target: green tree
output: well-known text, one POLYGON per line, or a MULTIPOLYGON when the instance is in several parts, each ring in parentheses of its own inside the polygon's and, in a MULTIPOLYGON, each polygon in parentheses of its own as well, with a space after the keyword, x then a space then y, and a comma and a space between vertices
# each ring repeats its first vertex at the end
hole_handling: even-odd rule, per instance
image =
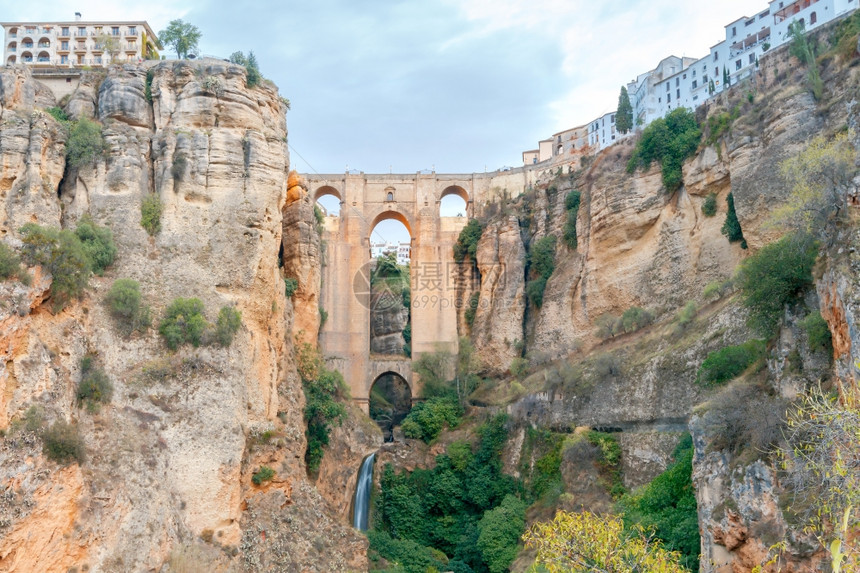
POLYGON ((729 242, 740 242, 740 246, 745 250, 747 246, 734 206, 733 194, 729 193, 726 198, 727 208, 726 218, 720 232, 728 237, 729 242))
POLYGON ((477 245, 483 230, 481 223, 476 219, 471 219, 461 231, 457 241, 453 248, 453 255, 456 262, 461 263, 467 256, 474 262, 476 257, 477 245))
POLYGON ((619 97, 616 115, 616 129, 623 134, 628 133, 633 127, 633 110, 626 87, 622 86, 619 97))
POLYGON ((184 59, 191 53, 197 50, 199 41, 202 35, 199 29, 195 26, 180 19, 176 19, 171 21, 166 29, 159 32, 158 39, 162 45, 172 47, 176 53, 179 59, 184 59))
POLYGON ((731 86, 731 80, 730 75, 726 67, 724 65, 723 70, 723 76, 724 90, 731 86))
POLYGON ((741 291, 742 300, 749 311, 749 322, 752 327, 763 335, 770 336, 774 334, 781 319, 785 305, 795 300, 807 288, 813 284, 812 269, 818 254, 818 244, 807 234, 791 234, 762 248, 755 254, 742 262, 737 275, 737 284, 741 291))
POLYGON ((162 213, 163 207, 161 200, 157 193, 148 194, 142 199, 141 206, 141 225, 151 237, 155 235, 161 230, 161 223, 160 218, 162 213))
POLYGON ((41 265, 52 275, 51 291, 54 309, 60 310, 71 300, 80 296, 88 285, 92 264, 82 243, 75 233, 69 230, 60 230, 50 227, 42 227, 29 222, 21 228, 23 246, 22 255, 29 265, 41 265))
POLYGON ((485 512, 477 525, 479 534, 477 544, 491 573, 501 573, 506 572, 518 553, 518 543, 525 527, 525 515, 526 505, 518 498, 510 494, 505 497, 500 505, 495 508, 485 512))
POLYGON ((701 131, 695 118, 695 114, 686 108, 680 107, 671 111, 663 118, 656 119, 644 129, 627 166, 628 172, 632 173, 639 167, 648 168, 653 161, 659 161, 661 165, 663 184, 667 191, 672 192, 678 189, 682 183, 682 166, 684 161, 695 153, 701 139, 701 131))
POLYGON ((101 129, 101 125, 85 117, 81 117, 71 125, 66 146, 66 155, 68 164, 75 168, 94 163, 98 157, 102 156, 106 149, 106 146, 101 129))
POLYGON ((597 571, 616 573, 632 573, 641 571, 651 573, 688 573, 687 569, 680 565, 680 554, 663 548, 660 542, 648 536, 640 525, 626 531, 620 518, 611 516, 601 517, 589 512, 573 513, 559 511, 553 521, 534 524, 524 535, 526 546, 536 549, 536 563, 543 566, 548 573, 590 573, 597 571))
POLYGON ((114 243, 112 233, 109 228, 96 225, 89 215, 84 215, 78 223, 75 233, 81 242, 84 250, 91 262, 93 272, 101 277, 106 268, 112 264, 116 256, 117 249, 114 243))
POLYGON ((203 335, 209 325, 204 316, 205 309, 202 300, 195 298, 177 298, 168 307, 162 320, 159 325, 159 332, 164 338, 168 348, 175 351, 181 344, 190 343, 197 348, 203 341, 203 335))
POLYGON ((0 242, 0 280, 6 280, 10 278, 15 277, 24 284, 29 284, 31 279, 26 269, 21 263, 20 257, 9 247, 4 243, 0 242))
POLYGON ((114 281, 105 299, 111 314, 117 322, 122 332, 127 335, 134 331, 142 331, 150 326, 151 320, 149 307, 142 304, 142 297, 140 291, 140 286, 138 282, 127 278, 122 278, 114 281))

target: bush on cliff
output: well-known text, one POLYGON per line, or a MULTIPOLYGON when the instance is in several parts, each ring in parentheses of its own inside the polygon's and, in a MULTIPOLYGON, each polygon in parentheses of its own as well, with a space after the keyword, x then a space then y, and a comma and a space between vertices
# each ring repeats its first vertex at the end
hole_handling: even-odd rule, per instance
POLYGON ((77 235, 69 230, 60 230, 50 227, 43 227, 29 222, 21 228, 23 245, 22 254, 25 261, 31 265, 40 265, 52 276, 51 293, 55 310, 60 310, 71 300, 80 296, 88 284, 92 263, 83 245, 77 235))
POLYGON ((483 229, 481 223, 476 219, 471 219, 461 231, 453 248, 454 252, 453 255, 456 262, 461 263, 467 256, 474 262, 476 257, 477 245, 481 237, 483 229))
POLYGON ((21 263, 20 257, 16 254, 14 250, 9 247, 4 243, 0 242, 0 280, 7 280, 14 277, 24 284, 29 286, 31 278, 26 269, 21 263))
POLYGON ((640 525, 647 530, 652 530, 656 538, 661 540, 667 549, 679 552, 682 556, 681 563, 692 571, 698 571, 699 564, 700 536, 699 538, 697 504, 691 478, 692 468, 693 446, 691 436, 687 433, 673 452, 674 462, 662 473, 649 483, 633 493, 626 494, 618 501, 617 508, 623 515, 625 529, 632 532, 634 525, 640 525))
POLYGON ((149 327, 151 323, 150 308, 142 303, 139 283, 131 279, 124 278, 114 281, 105 299, 111 315, 115 319, 120 330, 127 335, 135 331, 142 331, 149 327))
POLYGON ((573 190, 567 195, 565 200, 566 216, 566 221, 563 230, 563 239, 570 249, 576 249, 578 245, 578 241, 576 227, 576 222, 581 201, 581 191, 573 190))
POLYGON ((340 372, 326 368, 319 351, 306 342, 297 343, 297 369, 301 378, 306 401, 304 410, 307 444, 305 459, 308 471, 312 473, 318 469, 324 453, 324 448, 329 442, 332 424, 340 425, 346 416, 346 409, 341 401, 348 397, 348 390, 340 372))
POLYGON ((403 421, 402 429, 406 437, 412 439, 419 439, 429 444, 439 435, 446 425, 451 429, 458 425, 463 412, 455 397, 435 397, 415 405, 403 421))
POLYGON ((701 139, 701 131, 696 121, 694 112, 682 107, 669 112, 664 118, 658 118, 645 128, 627 165, 628 172, 632 173, 639 167, 647 169, 654 160, 660 162, 662 170, 662 178, 665 189, 670 193, 676 190, 682 185, 682 166, 684 161, 695 153, 701 139))
POLYGON ((49 459, 63 464, 84 462, 86 455, 84 443, 76 425, 59 420, 42 432, 43 452, 49 459))
POLYGON ((203 343, 203 337, 208 325, 204 315, 205 310, 203 302, 196 298, 177 298, 171 303, 159 325, 159 333, 163 336, 168 347, 172 350, 176 350, 180 345, 189 343, 196 347, 203 343))
POLYGON ((740 345, 726 347, 708 354, 697 373, 697 382, 706 386, 715 386, 731 380, 741 374, 751 365, 764 357, 766 349, 764 341, 758 340, 750 340, 740 345))
POLYGON ((744 249, 748 247, 742 231, 740 223, 735 210, 732 192, 727 195, 727 209, 726 218, 720 232, 728 237, 729 242, 740 242, 740 246, 744 249))
POLYGON ((71 123, 68 139, 66 145, 66 155, 69 166, 75 168, 94 163, 107 149, 100 124, 81 116, 79 120, 71 123))
POLYGON ((93 272, 101 277, 106 268, 112 264, 116 256, 117 250, 110 228, 97 226, 88 215, 84 215, 77 224, 75 233, 81 242, 84 250, 91 262, 93 272))
POLYGON ((109 403, 112 397, 113 391, 113 385, 105 372, 95 364, 92 356, 85 356, 81 363, 81 380, 78 386, 77 395, 78 406, 86 403, 88 411, 93 412, 98 411, 100 405, 109 403))
POLYGON ((147 232, 152 237, 161 230, 161 224, 160 219, 163 207, 160 199, 157 194, 148 194, 143 199, 141 203, 141 225, 147 232))
POLYGON ((742 300, 749 311, 749 324, 764 336, 772 336, 776 331, 783 314, 785 305, 794 301, 809 287, 813 284, 812 269, 818 254, 818 243, 809 235, 798 233, 786 236, 775 242, 765 246, 754 255, 743 261, 737 275, 737 284, 741 291, 742 300))
POLYGON ((555 269, 555 258, 556 236, 548 235, 530 245, 527 261, 529 277, 526 286, 526 293, 530 301, 537 307, 541 307, 547 282, 555 269))
POLYGON ((229 347, 233 340, 241 325, 241 312, 234 308, 229 306, 224 306, 219 310, 219 314, 215 326, 215 340, 223 347, 229 347))

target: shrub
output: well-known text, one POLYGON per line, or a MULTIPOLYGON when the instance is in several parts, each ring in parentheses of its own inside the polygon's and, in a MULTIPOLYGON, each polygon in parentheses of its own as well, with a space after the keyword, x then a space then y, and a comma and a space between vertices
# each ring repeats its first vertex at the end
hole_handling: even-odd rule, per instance
POLYGON ((517 357, 512 360, 510 367, 510 371, 513 376, 518 379, 522 379, 528 371, 530 366, 528 358, 517 357))
POLYGON ((285 294, 289 299, 294 295, 298 288, 299 284, 296 278, 289 277, 284 279, 285 285, 285 294))
POLYGON ((272 480, 276 474, 274 470, 268 466, 262 465, 252 476, 252 482, 258 486, 265 482, 272 480))
POLYGON ((762 334, 768 336, 774 334, 782 316, 784 306, 793 301, 813 282, 811 271, 818 254, 818 244, 807 235, 792 234, 762 248, 759 252, 743 261, 737 276, 737 283, 741 291, 742 299, 749 312, 749 324, 762 334))
POLYGON ((81 380, 78 386, 77 394, 77 398, 79 406, 86 402, 89 411, 97 411, 99 404, 105 404, 110 402, 113 392, 113 386, 110 380, 104 371, 96 366, 91 356, 87 356, 82 360, 81 367, 81 380))
POLYGON ((423 385, 422 396, 426 399, 437 397, 456 397, 456 389, 448 378, 455 358, 449 353, 437 350, 438 351, 422 353, 414 365, 414 369, 419 375, 423 385))
POLYGON ((679 328, 684 329, 690 325, 695 319, 697 312, 697 308, 695 302, 689 301, 679 312, 676 318, 677 324, 679 328))
POLYGON ((483 230, 481 223, 476 219, 471 219, 461 231, 453 248, 453 252, 454 260, 459 263, 463 262, 467 256, 473 261, 475 261, 478 241, 480 240, 483 230))
POLYGON ((706 142, 709 145, 713 145, 718 141, 720 137, 731 129, 732 123, 740 116, 740 107, 735 107, 731 112, 725 111, 713 114, 708 117, 708 134, 706 142))
POLYGON ((728 237, 729 242, 740 242, 743 249, 748 248, 735 210, 733 196, 730 192, 727 197, 727 211, 726 218, 720 232, 728 237))
POLYGON ((77 463, 84 463, 86 455, 84 443, 76 425, 59 420, 42 432, 43 453, 51 460, 64 464, 76 462, 77 463))
POLYGON ((832 336, 828 324, 817 310, 811 313, 799 323, 807 335, 809 346, 812 350, 820 350, 832 352, 832 336))
POLYGON ((29 222, 21 228, 23 245, 22 254, 29 265, 41 265, 52 275, 51 292, 55 310, 61 310, 71 299, 79 297, 87 286, 91 268, 91 262, 79 238, 69 230, 59 230, 49 227, 42 227, 29 222))
POLYGON ((97 123, 82 116, 80 119, 72 123, 66 145, 66 157, 69 165, 76 168, 92 163, 106 151, 106 145, 101 130, 101 126, 97 123))
POLYGON ((176 350, 181 344, 190 343, 196 347, 202 343, 204 333, 208 325, 204 315, 204 305, 198 298, 177 298, 171 303, 159 325, 159 332, 164 338, 169 349, 176 350))
POLYGON ((617 504, 617 508, 622 515, 626 531, 633 532, 635 524, 653 532, 655 537, 663 542, 667 549, 679 552, 682 556, 681 563, 691 571, 699 571, 699 561, 700 539, 698 525, 697 503, 691 478, 692 470, 692 460, 694 451, 691 436, 686 434, 676 449, 673 455, 674 462, 668 466, 666 470, 636 492, 624 495, 617 504))
POLYGON ((764 341, 754 339, 737 346, 729 346, 710 353, 702 364, 697 373, 696 382, 708 386, 713 386, 721 384, 738 376, 751 365, 764 357, 766 349, 764 341))
POLYGON ((609 353, 604 353, 598 355, 595 359, 593 365, 593 370, 596 377, 600 380, 605 380, 609 378, 615 378, 621 375, 622 371, 620 362, 617 356, 609 353))
POLYGON ((704 216, 708 217, 712 217, 716 214, 717 210, 717 197, 716 193, 709 193, 702 205, 702 212, 704 216))
POLYGON ((389 571, 419 572, 434 571, 451 571, 450 563, 445 563, 446 559, 441 560, 437 552, 410 539, 401 539, 395 538, 383 531, 371 530, 367 532, 371 557, 374 551, 390 562, 398 564, 398 568, 389 571))
POLYGON ((537 307, 542 306, 543 295, 548 280, 555 268, 555 258, 556 236, 548 235, 531 244, 527 260, 530 278, 526 285, 526 293, 530 301, 537 307))
POLYGON ((17 278, 21 282, 26 285, 30 285, 31 278, 26 269, 21 263, 20 257, 9 247, 4 243, 0 242, 0 280, 7 280, 13 277, 17 278))
POLYGON ((576 222, 581 200, 581 194, 578 190, 573 190, 566 196, 565 203, 567 217, 563 231, 563 239, 570 249, 576 249, 578 245, 576 226, 576 222))
POLYGON ((160 199, 157 194, 148 194, 143 199, 141 203, 141 226, 146 230, 149 235, 153 236, 161 230, 161 224, 160 219, 163 207, 160 199))
POLYGON ((154 69, 150 67, 147 71, 145 81, 144 96, 147 102, 152 103, 152 93, 151 89, 154 76, 154 69))
POLYGON ((516 557, 519 549, 518 543, 525 527, 525 514, 526 506, 518 497, 508 494, 499 506, 485 512, 477 525, 478 535, 477 544, 491 573, 504 573, 516 557))
POLYGON ((343 404, 336 401, 337 397, 343 395, 343 380, 339 372, 324 369, 318 380, 304 383, 303 387, 305 391, 306 403, 304 414, 307 425, 306 431, 307 445, 305 456, 308 471, 315 472, 318 468, 323 456, 323 448, 328 445, 330 437, 330 428, 332 424, 340 425, 346 416, 346 410, 343 404))
POLYGON ((685 159, 694 154, 701 138, 701 132, 696 122, 694 113, 684 108, 677 108, 669 113, 663 118, 658 118, 645 128, 628 163, 627 169, 631 174, 638 167, 648 168, 654 160, 661 162, 663 184, 668 192, 673 192, 682 184, 682 165, 685 159))
POLYGON ((620 331, 620 319, 609 313, 607 313, 600 316, 595 319, 595 325, 597 329, 596 335, 603 340, 613 337, 620 331))
POLYGON ((621 327, 625 333, 629 333, 634 332, 650 324, 653 320, 653 315, 648 311, 639 307, 634 306, 624 311, 621 318, 621 327))
POLYGON ((219 314, 215 326, 215 337, 218 343, 223 347, 229 347, 231 344, 236 333, 241 325, 241 312, 230 306, 224 306, 219 310, 219 314))
POLYGON ((480 292, 474 292, 470 297, 466 308, 464 312, 464 317, 467 324, 471 329, 474 322, 480 301, 480 292))
POLYGON ((142 331, 149 327, 151 322, 149 307, 141 304, 141 296, 139 282, 125 278, 114 281, 105 299, 111 315, 115 318, 125 333, 129 334, 134 331, 142 331))
POLYGON ((61 107, 53 106, 46 110, 53 118, 60 122, 68 122, 69 118, 65 111, 61 107))
POLYGON ((84 215, 78 223, 75 233, 80 240, 84 250, 91 262, 92 269, 94 273, 101 276, 106 268, 112 264, 116 256, 117 249, 114 243, 112 233, 109 228, 97 226, 88 215, 84 215))
POLYGON ((419 439, 428 444, 437 437, 446 426, 453 428, 458 425, 463 412, 456 399, 447 397, 435 397, 415 405, 403 421, 402 429, 406 437, 412 439, 419 439))
POLYGON ((752 461, 748 456, 761 457, 782 439, 787 402, 778 396, 772 396, 770 388, 738 381, 728 385, 709 401, 703 419, 708 435, 714 437, 709 447, 738 456, 746 452, 746 462, 752 461))
POLYGON ((604 487, 615 500, 625 493, 622 476, 621 463, 622 451, 617 439, 613 434, 595 431, 591 431, 586 434, 586 438, 589 443, 600 448, 600 455, 597 464, 604 487))

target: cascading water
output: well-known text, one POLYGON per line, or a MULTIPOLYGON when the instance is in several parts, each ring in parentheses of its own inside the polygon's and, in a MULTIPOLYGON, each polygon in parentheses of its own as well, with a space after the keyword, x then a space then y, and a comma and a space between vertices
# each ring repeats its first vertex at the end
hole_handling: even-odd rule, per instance
POLYGON ((354 527, 361 531, 366 531, 368 527, 369 504, 372 485, 373 471, 373 465, 375 452, 364 459, 359 472, 354 501, 354 527))

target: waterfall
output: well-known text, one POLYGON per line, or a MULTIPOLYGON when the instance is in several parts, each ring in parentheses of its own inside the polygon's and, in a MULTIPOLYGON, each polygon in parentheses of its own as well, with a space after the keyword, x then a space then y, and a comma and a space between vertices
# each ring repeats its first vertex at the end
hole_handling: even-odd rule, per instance
POLYGON ((353 526, 360 531, 366 531, 368 527, 368 522, 370 495, 372 487, 373 465, 375 452, 364 459, 359 472, 354 501, 354 522, 353 526))

